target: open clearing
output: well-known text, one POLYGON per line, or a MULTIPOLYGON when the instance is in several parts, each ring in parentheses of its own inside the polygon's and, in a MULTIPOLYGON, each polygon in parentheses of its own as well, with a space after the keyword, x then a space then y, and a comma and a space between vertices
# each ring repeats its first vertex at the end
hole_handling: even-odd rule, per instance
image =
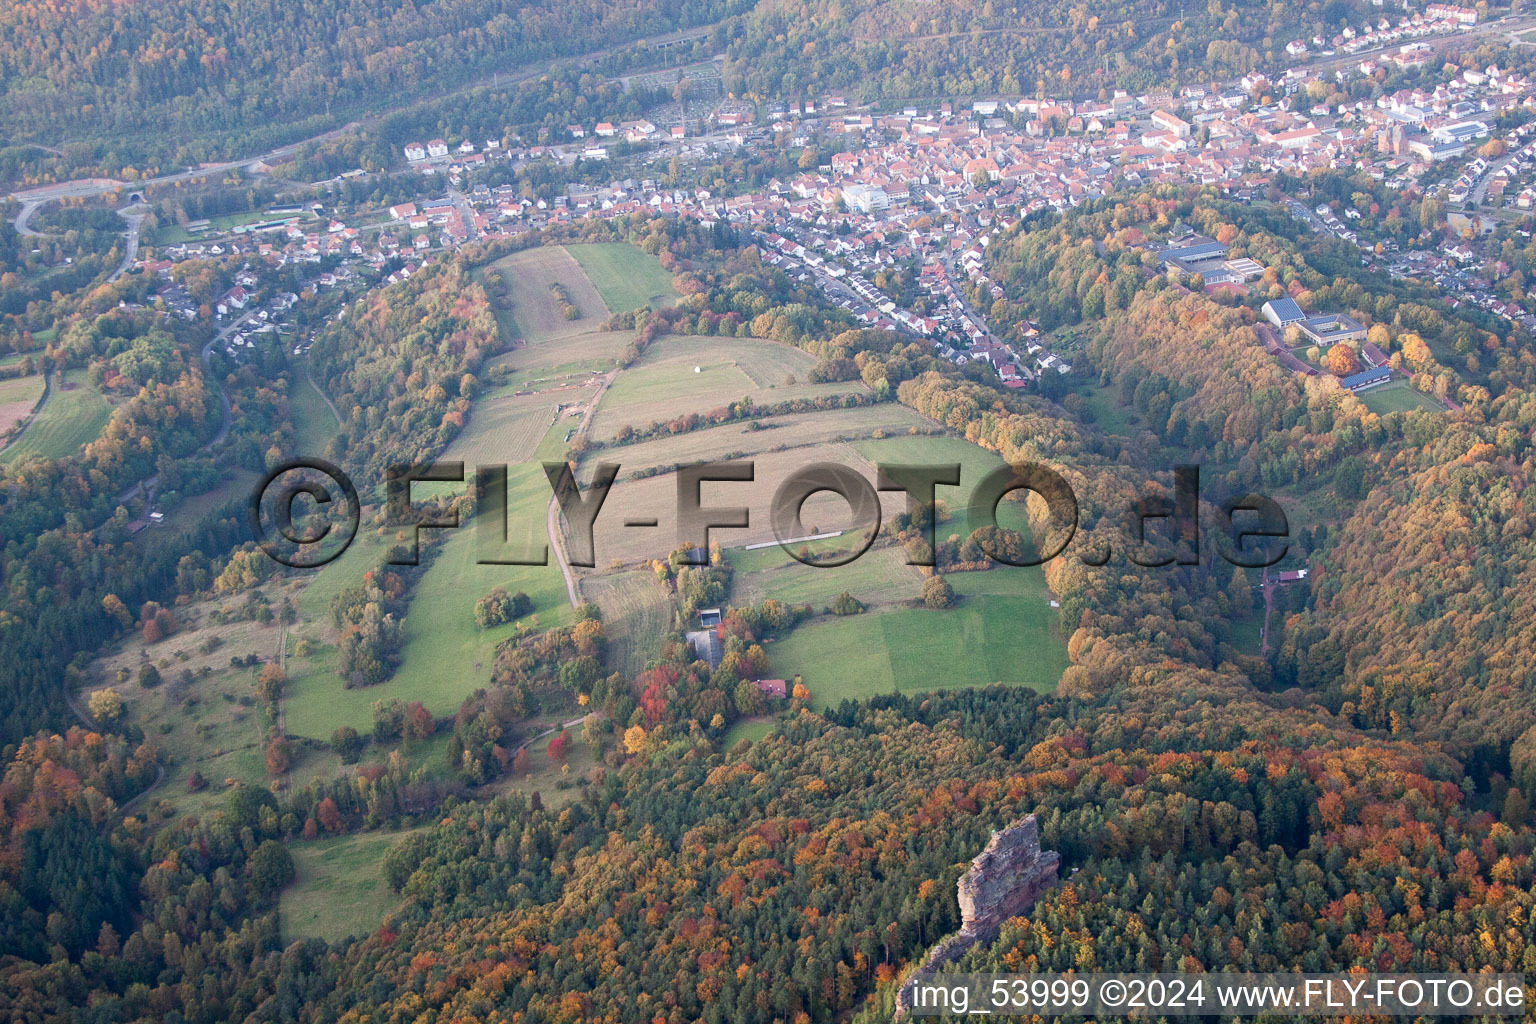
POLYGON ((51 458, 63 458, 75 454, 81 446, 96 438, 110 416, 111 408, 106 399, 87 382, 84 369, 73 369, 56 379, 49 399, 19 439, 0 453, 0 462, 36 455, 51 458))
POLYGON ((624 312, 648 305, 655 310, 673 304, 678 296, 672 286, 672 275, 662 267, 659 260, 630 243, 593 243, 570 245, 563 247, 580 265, 600 294, 608 309, 614 312, 624 312))
POLYGON ((672 420, 693 413, 706 413, 748 396, 759 405, 867 390, 861 381, 812 384, 804 382, 816 360, 806 352, 769 340, 696 336, 667 336, 652 343, 635 363, 620 374, 603 399, 591 427, 594 441, 612 439, 624 425, 642 428, 653 422, 672 420))
POLYGON ((650 569, 590 576, 582 579, 582 597, 596 604, 602 610, 604 627, 608 640, 610 667, 632 677, 644 669, 649 661, 659 655, 664 635, 673 628, 673 608, 669 594, 650 569))
POLYGON ((365 833, 294 843, 290 847, 297 877, 281 894, 280 913, 284 944, 307 938, 319 938, 334 944, 349 937, 367 935, 382 925, 385 914, 400 902, 401 897, 389 889, 382 872, 383 858, 409 831, 365 833))
MULTIPOLYGON (((517 793, 529 798, 537 792, 546 808, 558 808, 570 803, 580 796, 584 778, 597 761, 589 745, 583 738, 584 727, 579 725, 567 730, 566 759, 564 763, 551 762, 546 749, 554 735, 529 742, 530 770, 527 775, 509 774, 491 786, 497 795, 517 793)), ((571 714, 566 721, 577 717, 571 714)))
MULTIPOLYGON (((612 489, 594 526, 595 559, 599 568, 618 561, 628 564, 641 559, 662 558, 681 544, 677 534, 677 476, 671 472, 639 479, 620 480, 612 489), (657 519, 657 527, 625 527, 626 519, 657 519)), ((833 462, 856 470, 873 482, 874 472, 848 444, 834 443, 816 447, 814 461, 804 449, 755 455, 755 473, 753 481, 703 482, 699 493, 702 507, 748 508, 750 525, 742 529, 710 529, 710 540, 729 548, 775 539, 769 515, 775 491, 787 478, 811 461, 833 462)), ((803 507, 804 535, 854 527, 848 504, 835 494, 824 492, 812 496, 803 507)), ((898 494, 882 494, 883 518, 902 508, 898 494)), ((590 471, 585 468, 579 478, 584 487, 589 480, 590 471)), ((702 542, 702 537, 693 537, 692 543, 702 542)))
MULTIPOLYGON (((329 606, 336 595, 381 564, 395 538, 366 529, 346 553, 313 576, 298 603, 301 621, 291 631, 286 726, 288 734, 325 740, 343 723, 365 732, 371 729, 373 703, 383 699, 419 700, 436 715, 451 714, 471 691, 489 683, 496 645, 516 629, 511 623, 483 631, 474 622, 474 604, 495 586, 526 593, 534 603, 531 618, 542 628, 570 621, 573 615, 560 568, 551 550, 546 565, 480 565, 483 552, 473 520, 446 534, 436 557, 415 586, 405 618, 400 667, 390 679, 375 686, 346 690, 338 673, 329 606), (314 650, 307 658, 294 657, 294 642, 307 638, 314 650)), ((472 484, 475 465, 508 464, 507 537, 521 555, 547 546, 546 519, 550 490, 539 461, 561 458, 568 433, 580 423, 574 410, 590 401, 594 389, 586 386, 521 396, 501 388, 476 399, 468 424, 443 455, 467 463, 465 483, 434 485, 445 493, 461 493, 472 484)), ((520 350, 536 368, 538 358, 560 359, 560 341, 520 350)), ((419 498, 432 495, 433 484, 414 489, 419 498)), ((518 257, 547 255, 547 250, 535 250, 518 257)))
POLYGON ((1121 405, 1114 390, 1110 388, 1093 386, 1077 395, 1076 409, 1083 420, 1096 426, 1100 431, 1127 436, 1131 435, 1141 420, 1136 409, 1121 405))
POLYGON ((41 373, 27 376, 0 380, 0 435, 2 435, 18 422, 30 414, 44 390, 44 377, 41 373))
POLYGON ((1255 594, 1254 602, 1255 606, 1253 613, 1246 619, 1237 619, 1231 623, 1231 644, 1242 653, 1251 656, 1258 656, 1261 648, 1263 620, 1264 613, 1262 596, 1255 594))
MULTIPOLYGON (((752 552, 727 551, 727 555, 734 567, 738 554, 755 555, 770 553, 777 558, 775 564, 754 571, 740 572, 733 582, 733 602, 738 603, 755 603, 769 597, 795 604, 809 604, 819 611, 826 608, 845 590, 865 604, 915 600, 920 597, 923 578, 917 568, 906 564, 906 550, 895 545, 870 549, 848 565, 821 567, 804 565, 777 546, 752 552)), ((857 541, 854 534, 848 534, 834 542, 849 547, 857 541)))
POLYGON ((744 739, 754 743, 764 738, 773 732, 775 723, 772 719, 760 716, 750 716, 736 720, 727 731, 720 742, 719 749, 729 751, 738 743, 744 739))
MULTIPOLYGON (((306 622, 301 634, 327 644, 309 658, 296 658, 290 646, 288 698, 285 702, 288 734, 326 740, 343 723, 365 732, 372 728, 372 703, 393 698, 420 701, 436 715, 451 714, 469 693, 489 682, 496 644, 514 631, 513 623, 482 630, 474 622, 474 604, 496 585, 529 594, 539 623, 545 627, 569 621, 572 615, 561 572, 552 559, 547 566, 477 565, 477 543, 472 523, 453 531, 430 567, 417 584, 405 620, 400 667, 391 679, 371 687, 346 689, 335 666, 335 649, 329 645, 331 627, 323 608, 319 619, 306 622)), ((547 485, 537 465, 510 473, 509 530, 515 541, 521 532, 542 545, 547 485), (530 506, 525 496, 536 495, 530 506)), ((341 583, 348 586, 377 562, 353 563, 355 574, 341 583)), ((320 602, 301 602, 301 611, 320 602)), ((331 565, 348 562, 346 555, 331 565)))
POLYGON ((484 279, 496 305, 503 310, 510 310, 519 337, 530 347, 536 347, 556 340, 590 332, 602 325, 610 313, 599 293, 575 259, 560 246, 544 246, 512 254, 493 263, 484 273, 484 279), (557 283, 564 287, 582 317, 576 320, 567 320, 551 295, 550 286, 557 283), (500 275, 501 286, 495 284, 495 275, 500 275))
POLYGON ((612 368, 631 340, 630 332, 589 331, 563 337, 539 346, 523 346, 493 357, 488 366, 504 365, 516 372, 509 384, 519 377, 550 376, 584 371, 595 372, 612 368))
MULTIPOLYGON (((242 467, 226 468, 221 482, 209 491, 187 497, 173 507, 165 507, 166 519, 137 536, 145 544, 159 544, 183 538, 200 527, 208 515, 228 508, 233 503, 247 501, 260 477, 255 471, 242 467)), ((243 505, 230 514, 244 514, 243 505)))
MULTIPOLYGON (((987 571, 946 575, 961 601, 958 607, 940 611, 917 607, 878 607, 859 616, 818 618, 769 645, 776 674, 804 677, 817 708, 897 690, 912 692, 998 682, 1029 686, 1042 691, 1054 689, 1067 665, 1064 640, 1058 635, 1059 612, 1052 608, 1042 569, 999 566, 987 571)), ((846 567, 823 569, 797 565, 774 549, 731 559, 743 569, 736 582, 739 594, 767 594, 821 605, 844 589, 867 602, 915 601, 921 594, 922 575, 905 564, 905 552, 895 547, 874 549, 846 567)), ((964 535, 972 528, 963 501, 987 472, 1003 464, 999 455, 954 437, 909 435, 855 443, 851 448, 872 463, 961 464, 961 486, 939 488, 939 499, 951 505, 952 517, 938 525, 938 536, 964 535)), ((1027 531, 1021 507, 1005 502, 998 515, 1000 524, 1027 531)))
POLYGON ((323 454, 330 441, 335 438, 340 426, 323 397, 303 375, 296 375, 289 394, 289 414, 295 430, 295 442, 299 453, 306 456, 323 454))
POLYGON ((1054 689, 1067 665, 1064 642, 1055 634, 1057 612, 1050 608, 1043 593, 1034 592, 1039 570, 995 569, 987 572, 951 574, 947 577, 963 600, 952 609, 898 608, 845 617, 820 617, 767 646, 775 673, 788 677, 799 675, 811 691, 813 707, 823 708, 846 699, 864 699, 894 690, 913 692, 1002 683, 1028 686, 1045 693, 1054 689))
MULTIPOLYGON (((372 728, 372 703, 393 698, 420 701, 437 716, 453 713, 466 695, 489 682, 496 643, 514 632, 514 623, 483 630, 474 623, 474 604, 495 586, 529 594, 538 623, 545 627, 569 622, 573 617, 562 574, 551 551, 547 566, 483 565, 473 520, 447 533, 440 552, 415 587, 405 620, 401 665, 391 679, 371 687, 345 689, 336 667, 328 609, 334 596, 380 564, 393 540, 366 530, 345 554, 315 574, 298 603, 301 621, 290 637, 308 637, 318 648, 310 658, 295 658, 291 638, 286 722, 288 734, 326 740, 337 727, 346 723, 364 733, 372 728)), ((509 466, 507 531, 511 545, 545 546, 549 486, 536 459, 557 457, 564 430, 559 424, 548 431, 526 464, 509 466)), ((478 445, 496 446, 485 434, 496 426, 477 427, 475 419, 456 443, 473 452, 478 445)), ((442 485, 461 492, 467 484, 442 485)))
POLYGON ((1419 410, 1434 411, 1441 411, 1441 406, 1430 397, 1414 389, 1405 381, 1396 381, 1360 393, 1357 395, 1369 410, 1381 416, 1393 412, 1403 412, 1419 410))
MULTIPOLYGON (((211 614, 220 608, 233 613, 247 602, 245 595, 203 602, 175 610, 184 626, 170 636, 147 646, 136 631, 123 639, 90 667, 92 682, 81 695, 108 685, 123 698, 129 717, 161 751, 168 772, 156 799, 167 799, 178 813, 206 813, 223 805, 228 779, 255 786, 267 785, 262 743, 265 720, 254 695, 258 666, 235 668, 230 659, 253 656, 265 661, 277 660, 282 627, 250 620, 214 622, 211 614), (155 665, 163 681, 146 690, 137 679, 143 664, 155 665), (187 784, 196 772, 208 783, 200 792, 190 792, 187 784)), ((316 774, 333 775, 340 761, 328 753, 296 750, 291 777, 306 780, 316 774)), ((270 583, 258 590, 266 603, 279 603, 283 592, 270 583)))
POLYGON ((627 445, 615 445, 590 452, 585 457, 587 461, 601 460, 621 463, 625 475, 653 467, 668 467, 790 449, 806 449, 803 453, 809 461, 822 461, 821 445, 842 441, 855 441, 935 429, 931 423, 907 407, 890 402, 869 406, 791 414, 730 423, 627 445))
MULTIPOLYGON (((967 536, 981 521, 973 522, 966 505, 977 485, 987 474, 1003 465, 1001 455, 956 437, 943 435, 909 435, 857 442, 853 447, 873 464, 919 464, 926 465, 959 464, 961 469, 959 486, 940 485, 936 490, 937 500, 948 505, 951 517, 938 523, 936 536, 941 540, 952 535, 967 536)), ((1028 534, 1029 529, 1022 505, 1006 499, 997 509, 998 524, 1028 534)))

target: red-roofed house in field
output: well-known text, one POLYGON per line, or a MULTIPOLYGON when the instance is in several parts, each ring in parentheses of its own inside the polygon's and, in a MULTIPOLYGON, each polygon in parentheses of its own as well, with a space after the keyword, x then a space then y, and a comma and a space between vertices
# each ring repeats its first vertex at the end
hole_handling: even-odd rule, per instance
POLYGON ((763 679, 753 681, 756 687, 767 696, 779 699, 786 699, 788 695, 786 681, 782 679, 763 679))

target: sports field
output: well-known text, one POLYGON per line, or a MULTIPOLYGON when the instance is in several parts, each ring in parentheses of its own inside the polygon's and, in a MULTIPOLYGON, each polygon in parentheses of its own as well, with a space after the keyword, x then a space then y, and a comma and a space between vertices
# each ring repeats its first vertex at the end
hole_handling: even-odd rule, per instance
POLYGON ((1440 405, 1431 397, 1413 388, 1405 381, 1399 380, 1359 393, 1357 397, 1364 403, 1369 410, 1379 415, 1383 415, 1393 412, 1404 412, 1421 410, 1430 411, 1442 411, 1440 405))
POLYGON ((658 259, 629 243, 592 243, 569 245, 563 247, 579 264, 598 291, 610 312, 623 312, 646 306, 656 309, 673 304, 678 297, 672 285, 672 275, 663 268, 658 259))
POLYGON ((72 369, 54 381, 52 394, 22 435, 0 453, 0 461, 8 461, 33 455, 39 455, 49 458, 63 458, 74 454, 84 445, 98 436, 110 416, 111 407, 98 391, 87 382, 84 369, 72 369))

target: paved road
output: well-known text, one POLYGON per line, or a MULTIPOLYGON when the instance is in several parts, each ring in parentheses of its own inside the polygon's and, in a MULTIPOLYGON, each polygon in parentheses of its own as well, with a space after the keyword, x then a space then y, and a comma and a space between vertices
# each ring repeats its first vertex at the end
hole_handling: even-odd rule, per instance
POLYGON ((200 449, 206 451, 223 442, 227 436, 232 420, 231 403, 222 382, 218 380, 214 374, 211 362, 213 346, 226 339, 239 327, 249 320, 253 314, 246 314, 217 334, 203 347, 201 354, 205 377, 210 380, 218 391, 221 403, 222 419, 221 426, 213 438, 200 449))
POLYGON ((148 212, 148 208, 141 206, 130 206, 117 211, 128 223, 126 230, 126 245, 124 258, 118 267, 107 278, 108 283, 115 281, 123 275, 133 265, 139 245, 141 224, 144 217, 148 212))
POLYGON ((14 223, 15 229, 20 236, 27 237, 41 237, 41 233, 32 230, 28 225, 30 218, 42 204, 41 201, 29 201, 22 204, 14 223))
POLYGON ((206 164, 182 171, 133 182, 126 182, 115 179, 85 179, 36 187, 12 192, 9 197, 24 203, 39 204, 65 198, 84 198, 97 196, 120 190, 137 190, 151 186, 175 183, 201 177, 215 177, 233 169, 248 169, 262 162, 280 162, 298 151, 302 146, 336 137, 357 127, 355 122, 304 140, 287 145, 256 156, 228 161, 206 164))
POLYGON ((464 229, 466 241, 474 241, 478 236, 475 224, 475 212, 469 203, 466 196, 458 189, 450 185, 446 190, 446 195, 453 203, 459 214, 464 229))
POLYGON ((1518 148, 1509 151, 1503 156, 1493 161, 1480 177, 1471 193, 1470 198, 1475 206, 1480 207, 1484 205, 1488 188, 1498 171, 1518 156, 1518 148))
POLYGON ((1438 51, 1466 40, 1495 35, 1505 35, 1511 41, 1520 33, 1536 28, 1536 16, 1525 16, 1484 23, 1469 30, 1415 40, 1403 39, 1386 46, 1354 53, 1322 57, 1297 65, 1315 71, 1332 70, 1345 66, 1353 65, 1370 58, 1398 50, 1403 46, 1413 42, 1425 42, 1438 51))
MULTIPOLYGON (((9 197, 24 203, 43 203, 67 197, 73 198, 98 196, 117 190, 137 190, 145 187, 175 183, 201 177, 216 177, 232 169, 248 170, 260 163, 281 163, 305 146, 329 140, 382 121, 400 108, 392 108, 382 113, 362 118, 328 131, 253 156, 208 164, 135 182, 126 182, 115 179, 86 179, 12 191, 9 197)), ((579 55, 543 61, 510 74, 496 73, 434 97, 440 99, 456 96, 487 85, 509 85, 539 77, 559 67, 583 66, 608 55, 618 46, 608 46, 579 55)), ((625 47, 649 42, 653 44, 700 37, 708 34, 715 26, 711 24, 677 32, 625 43, 625 47)))

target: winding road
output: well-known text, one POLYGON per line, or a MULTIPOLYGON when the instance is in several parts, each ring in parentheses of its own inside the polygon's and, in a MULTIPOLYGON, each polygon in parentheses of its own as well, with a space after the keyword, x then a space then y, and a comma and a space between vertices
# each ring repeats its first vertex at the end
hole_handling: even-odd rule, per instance
POLYGON ((14 225, 18 235, 25 237, 41 237, 41 233, 32 230, 28 225, 29 220, 44 201, 39 200, 23 202, 15 220, 14 225))

